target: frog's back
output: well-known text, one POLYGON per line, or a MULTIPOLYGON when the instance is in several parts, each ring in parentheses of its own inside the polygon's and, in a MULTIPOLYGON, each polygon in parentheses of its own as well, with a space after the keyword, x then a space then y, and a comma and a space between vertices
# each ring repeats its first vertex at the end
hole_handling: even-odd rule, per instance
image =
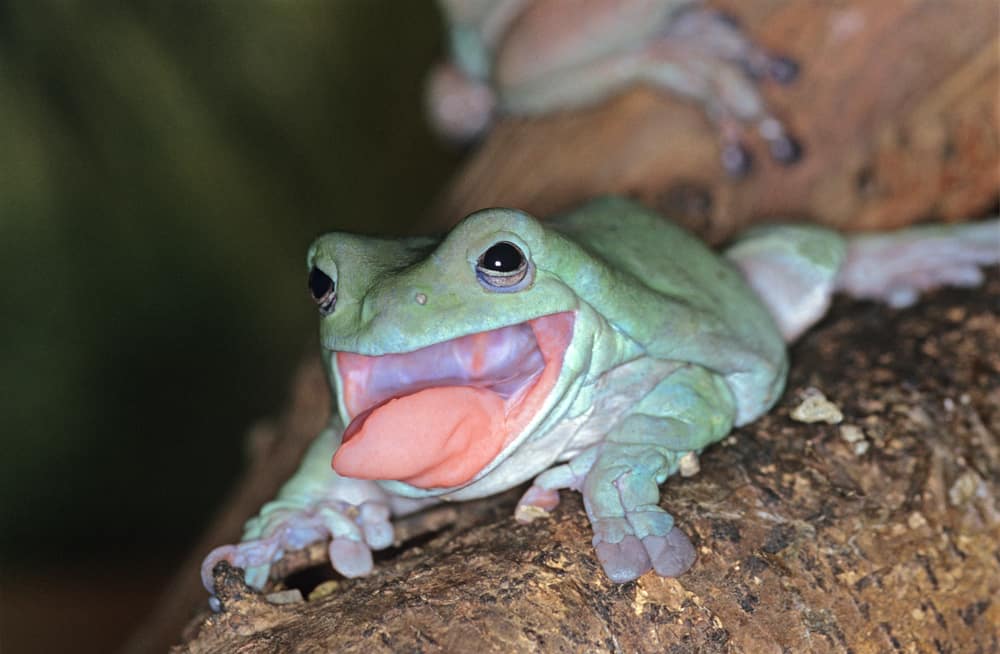
POLYGON ((611 322, 616 329, 639 342, 652 357, 696 363, 723 375, 736 398, 738 407, 737 424, 744 423, 762 414, 775 402, 782 389, 787 368, 785 345, 771 316, 734 267, 683 228, 633 202, 618 198, 602 198, 548 224, 619 274, 620 285, 595 299, 595 308, 611 322))

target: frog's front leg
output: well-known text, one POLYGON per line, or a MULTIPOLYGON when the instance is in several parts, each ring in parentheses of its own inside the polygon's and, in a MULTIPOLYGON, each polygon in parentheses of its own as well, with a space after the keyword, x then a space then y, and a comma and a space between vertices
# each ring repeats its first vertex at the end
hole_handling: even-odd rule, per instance
POLYGON ((682 454, 654 446, 608 443, 586 480, 583 491, 584 504, 594 530, 593 542, 598 558, 609 577, 616 582, 625 582, 636 578, 651 568, 663 576, 676 576, 688 569, 695 559, 694 549, 686 535, 674 527, 674 518, 658 505, 660 495, 659 484, 675 471, 682 454))
POLYGON ((516 521, 527 523, 556 508, 559 503, 558 489, 567 488, 583 492, 586 510, 594 528, 594 543, 598 557, 609 577, 616 582, 630 581, 652 567, 662 576, 675 576, 685 571, 694 562, 694 551, 685 533, 673 528, 673 518, 657 506, 659 498, 659 483, 677 468, 682 452, 660 452, 644 446, 634 447, 612 443, 592 446, 567 463, 550 469, 538 476, 519 501, 515 514, 516 521))
POLYGON ((285 552, 300 549, 314 542, 332 538, 328 550, 331 563, 336 570, 347 577, 365 575, 373 568, 371 551, 386 548, 393 542, 393 529, 390 519, 391 512, 400 513, 392 498, 374 482, 341 477, 331 469, 330 459, 339 442, 341 430, 339 424, 334 424, 319 435, 308 451, 298 471, 282 488, 276 499, 264 505, 258 514, 246 523, 241 543, 217 547, 203 560, 201 574, 203 583, 210 593, 213 589, 213 567, 223 559, 238 567, 245 568, 247 584, 258 589, 265 587, 272 564, 281 559, 285 552))
POLYGON ((634 411, 606 437, 583 484, 584 504, 594 530, 593 545, 605 571, 613 581, 624 582, 636 578, 651 568, 663 576, 676 576, 686 571, 695 560, 695 552, 688 537, 675 526, 673 517, 659 506, 659 484, 676 471, 683 456, 723 437, 731 428, 735 411, 732 395, 720 378, 697 366, 686 366, 662 382, 636 406, 634 411))

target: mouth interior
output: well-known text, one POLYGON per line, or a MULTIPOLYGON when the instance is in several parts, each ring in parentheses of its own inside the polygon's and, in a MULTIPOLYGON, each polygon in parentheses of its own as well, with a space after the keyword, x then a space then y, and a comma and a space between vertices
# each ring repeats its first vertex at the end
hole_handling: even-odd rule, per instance
POLYGON ((573 313, 564 312, 485 332, 471 334, 406 353, 371 356, 342 352, 336 354, 344 401, 350 421, 332 464, 337 473, 354 478, 399 480, 421 488, 451 487, 467 483, 524 429, 543 405, 556 380, 572 334, 573 313))

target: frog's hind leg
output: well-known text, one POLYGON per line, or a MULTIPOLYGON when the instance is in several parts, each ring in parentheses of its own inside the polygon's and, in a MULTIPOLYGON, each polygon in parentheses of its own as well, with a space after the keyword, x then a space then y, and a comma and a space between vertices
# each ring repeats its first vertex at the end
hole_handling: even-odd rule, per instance
POLYGON ((846 261, 837 280, 837 290, 858 298, 881 300, 894 307, 905 307, 915 302, 921 292, 942 286, 969 287, 979 285, 983 281, 982 267, 1000 264, 1000 218, 977 223, 920 226, 894 232, 859 235, 848 240, 846 261))
POLYGON ((752 158, 744 142, 746 125, 754 125, 760 137, 766 141, 772 158, 781 164, 790 165, 801 159, 802 148, 797 139, 787 131, 783 123, 768 111, 756 84, 758 80, 768 78, 783 84, 789 83, 797 77, 798 66, 789 58, 772 54, 751 42, 730 17, 708 9, 692 8, 673 16, 660 34, 649 43, 644 54, 641 77, 646 82, 693 98, 702 103, 709 117, 718 127, 722 144, 721 158, 728 173, 739 177, 750 170, 752 158))
POLYGON ((823 316, 829 307, 836 285, 837 276, 845 257, 846 246, 844 238, 834 231, 815 226, 785 225, 762 226, 750 230, 725 251, 725 257, 737 266, 750 286, 768 309, 786 342, 791 342, 823 316))

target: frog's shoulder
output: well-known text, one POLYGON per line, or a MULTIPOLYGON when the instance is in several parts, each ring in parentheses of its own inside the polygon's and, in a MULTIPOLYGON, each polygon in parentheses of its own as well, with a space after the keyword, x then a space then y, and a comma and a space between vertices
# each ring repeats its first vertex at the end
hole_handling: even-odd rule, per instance
POLYGON ((590 202, 576 210, 546 223, 549 227, 569 238, 600 263, 629 276, 632 284, 654 291, 665 303, 683 305, 692 311, 724 320, 744 316, 738 323, 744 324, 746 305, 752 305, 751 323, 746 327, 753 330, 764 329, 771 326, 771 320, 736 268, 687 230, 666 218, 634 202, 619 197, 604 197, 590 202))
POLYGON ((642 282, 655 288, 664 287, 665 292, 670 285, 699 284, 707 271, 702 268, 715 268, 716 255, 702 241, 677 224, 635 202, 616 196, 608 196, 593 200, 573 211, 553 219, 546 224, 569 238, 618 269, 635 274, 642 282))

